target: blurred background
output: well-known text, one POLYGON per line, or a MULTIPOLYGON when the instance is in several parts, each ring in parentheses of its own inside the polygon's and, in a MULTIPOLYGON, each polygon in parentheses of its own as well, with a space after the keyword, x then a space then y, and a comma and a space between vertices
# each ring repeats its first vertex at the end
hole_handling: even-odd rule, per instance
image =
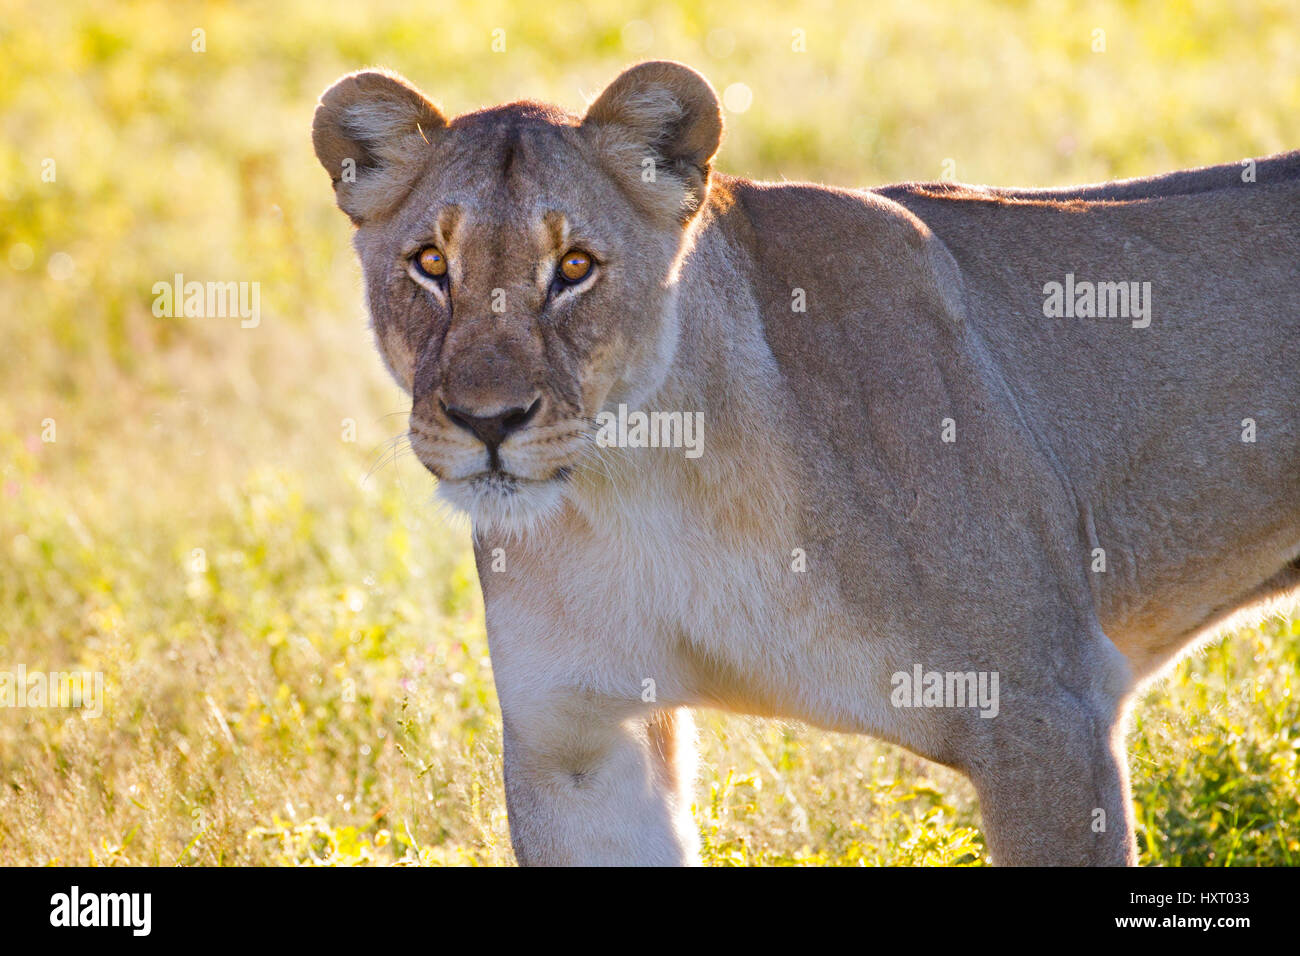
MULTIPOLYGON (((103 672, 106 712, 88 720, 74 710, 0 708, 0 864, 510 863, 499 769, 500 728, 467 529, 432 505, 432 480, 398 444, 408 409, 370 344, 347 223, 312 152, 309 131, 316 97, 342 72, 378 64, 404 73, 450 114, 524 97, 579 110, 623 67, 644 58, 678 58, 700 69, 725 97, 727 130, 719 168, 736 175, 866 186, 913 178, 1041 187, 1151 174, 1300 147, 1300 7, 1293 2, 944 3, 912 0, 840 5, 804 0, 410 3, 0 1, 0 669, 103 672), (155 316, 153 286, 184 280, 259 283, 260 320, 155 316)), ((1198 652, 1139 703, 1130 742, 1141 856, 1145 864, 1290 864, 1300 861, 1299 702, 1300 620, 1276 617, 1198 652)), ((709 863, 985 864, 973 790, 958 776, 886 745, 785 724, 703 714, 696 814, 709 863)))

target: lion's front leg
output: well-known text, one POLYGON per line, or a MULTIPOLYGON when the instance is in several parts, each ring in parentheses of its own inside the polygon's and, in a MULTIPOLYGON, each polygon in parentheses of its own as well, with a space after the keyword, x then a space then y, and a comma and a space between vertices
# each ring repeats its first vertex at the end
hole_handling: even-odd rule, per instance
POLYGON ((651 709, 644 705, 559 695, 545 701, 503 706, 505 787, 512 843, 520 865, 681 865, 698 863, 698 835, 689 812, 694 744, 691 718, 686 710, 651 709))

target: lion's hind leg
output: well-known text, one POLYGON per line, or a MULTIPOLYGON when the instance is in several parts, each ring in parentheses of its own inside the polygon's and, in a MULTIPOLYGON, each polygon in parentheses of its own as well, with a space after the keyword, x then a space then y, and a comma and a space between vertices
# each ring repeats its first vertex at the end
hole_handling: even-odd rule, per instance
POLYGON ((975 785, 980 800, 984 832, 995 863, 1002 865, 1135 865, 1134 823, 1123 738, 1124 701, 1130 685, 1119 653, 1105 638, 1094 635, 1080 639, 1093 644, 1072 666, 1058 667, 1045 675, 1038 669, 1022 674, 1013 666, 1002 670, 999 714, 990 720, 972 719, 964 722, 960 765, 975 785), (1069 674, 1085 675, 1071 688, 1069 674))

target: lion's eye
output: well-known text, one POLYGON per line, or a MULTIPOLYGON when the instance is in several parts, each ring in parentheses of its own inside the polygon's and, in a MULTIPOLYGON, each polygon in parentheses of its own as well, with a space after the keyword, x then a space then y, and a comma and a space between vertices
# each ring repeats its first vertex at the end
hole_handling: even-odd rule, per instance
POLYGON ((586 253, 579 250, 569 250, 560 261, 559 272, 561 279, 570 284, 577 283, 586 277, 591 270, 593 263, 592 258, 586 253))
POLYGON ((448 267, 446 259, 440 250, 432 246, 426 246, 420 250, 415 257, 414 261, 419 271, 431 278, 440 279, 446 276, 448 267))

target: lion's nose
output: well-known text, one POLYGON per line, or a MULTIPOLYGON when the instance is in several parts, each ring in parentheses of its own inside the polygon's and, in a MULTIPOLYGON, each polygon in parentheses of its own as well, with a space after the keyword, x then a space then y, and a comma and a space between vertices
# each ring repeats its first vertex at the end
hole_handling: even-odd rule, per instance
POLYGON ((450 421, 478 437, 487 447, 490 452, 494 453, 501 443, 512 433, 524 427, 535 415, 542 400, 538 398, 526 407, 512 407, 495 414, 483 415, 459 407, 442 404, 442 410, 450 421))

